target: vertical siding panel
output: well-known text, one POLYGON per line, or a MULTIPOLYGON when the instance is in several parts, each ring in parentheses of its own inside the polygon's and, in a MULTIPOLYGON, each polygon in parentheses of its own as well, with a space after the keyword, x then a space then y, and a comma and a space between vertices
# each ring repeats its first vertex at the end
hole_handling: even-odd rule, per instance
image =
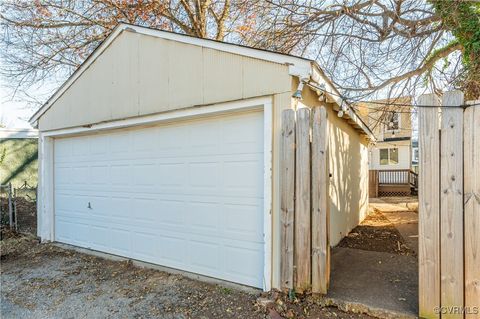
MULTIPOLYGON (((435 307, 440 306, 440 209, 439 188, 440 182, 439 178, 440 168, 440 146, 439 121, 438 116, 439 108, 419 108, 419 217, 419 316, 422 318, 439 318, 438 314, 434 312, 435 307)), ((419 105, 438 105, 437 97, 434 94, 420 96, 419 101, 419 105)))
POLYGON ((203 48, 203 55, 204 59, 203 66, 204 99, 205 104, 238 99, 243 96, 243 65, 241 56, 207 48, 203 48))
MULTIPOLYGON (((204 98, 203 94, 204 90, 203 71, 203 52, 202 47, 184 44, 173 41, 169 41, 169 59, 168 82, 169 110, 173 106, 187 106, 200 105, 204 103, 204 98)), ((166 76, 160 74, 158 76, 166 76)))
POLYGON ((139 111, 144 114, 149 114, 158 112, 159 107, 168 107, 169 99, 169 87, 168 82, 169 78, 168 74, 169 66, 169 45, 167 40, 159 39, 152 37, 144 37, 141 42, 139 53, 139 94, 139 111))
POLYGON ((266 63, 263 61, 258 59, 242 56, 243 66, 243 98, 266 95, 273 89, 278 90, 279 88, 282 92, 291 91, 291 78, 288 72, 288 68, 286 65, 274 63, 266 63))

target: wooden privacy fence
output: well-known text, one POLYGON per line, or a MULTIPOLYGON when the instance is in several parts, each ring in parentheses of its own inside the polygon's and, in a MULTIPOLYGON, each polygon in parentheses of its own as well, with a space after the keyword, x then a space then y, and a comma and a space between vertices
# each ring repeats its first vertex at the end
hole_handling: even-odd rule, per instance
MULTIPOLYGON (((460 107, 442 107, 440 113, 438 98, 433 95, 424 95, 419 98, 419 106, 426 105, 434 107, 419 107, 419 153, 420 157, 419 178, 419 302, 420 318, 480 318, 480 106, 460 107)), ((457 91, 444 93, 443 106, 460 106, 464 104, 462 92, 457 91)))
POLYGON ((325 107, 318 107, 311 109, 303 108, 296 111, 292 110, 284 110, 282 116, 282 149, 281 172, 281 221, 282 225, 281 240, 281 276, 282 288, 302 292, 310 290, 315 293, 326 293, 328 288, 330 258, 328 228, 329 223, 328 196, 327 114, 325 107))

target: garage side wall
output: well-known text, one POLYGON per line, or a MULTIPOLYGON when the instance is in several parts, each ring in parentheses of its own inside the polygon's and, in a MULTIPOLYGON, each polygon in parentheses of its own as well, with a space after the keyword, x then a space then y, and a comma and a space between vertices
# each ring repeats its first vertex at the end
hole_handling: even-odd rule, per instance
MULTIPOLYGON (((329 141, 329 160, 330 186, 329 192, 330 198, 330 242, 331 246, 337 245, 344 236, 352 229, 360 223, 366 216, 368 208, 368 140, 343 119, 338 117, 331 104, 327 104, 327 108, 329 123, 328 127, 329 141)), ((318 96, 311 90, 307 88, 303 92, 303 100, 298 107, 302 104, 311 107, 323 104, 318 101, 318 96)), ((298 82, 294 81, 294 87, 298 82)))
POLYGON ((336 112, 330 108, 328 109, 329 123, 329 170, 331 175, 330 182, 330 245, 334 246, 366 217, 368 209, 368 141, 342 119, 338 117, 336 112))
POLYGON ((128 30, 119 35, 110 45, 51 107, 39 120, 39 130, 44 131, 79 126, 184 108, 221 102, 239 100, 254 97, 289 92, 291 83, 287 65, 270 62, 197 46, 140 34, 128 30))

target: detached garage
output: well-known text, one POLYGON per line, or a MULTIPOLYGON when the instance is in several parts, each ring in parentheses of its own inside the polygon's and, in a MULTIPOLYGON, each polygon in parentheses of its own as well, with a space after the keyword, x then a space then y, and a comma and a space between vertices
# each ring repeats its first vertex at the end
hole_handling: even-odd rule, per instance
POLYGON ((66 82, 30 120, 40 130, 40 146, 38 234, 43 241, 55 241, 148 262, 267 290, 280 287, 281 243, 280 204, 281 118, 282 110, 323 105, 328 114, 330 183, 328 187, 330 216, 329 227, 331 246, 335 244, 364 218, 367 209, 368 171, 368 142, 373 136, 351 109, 341 119, 336 115, 342 100, 315 62, 306 59, 131 25, 122 24, 118 26, 66 82))

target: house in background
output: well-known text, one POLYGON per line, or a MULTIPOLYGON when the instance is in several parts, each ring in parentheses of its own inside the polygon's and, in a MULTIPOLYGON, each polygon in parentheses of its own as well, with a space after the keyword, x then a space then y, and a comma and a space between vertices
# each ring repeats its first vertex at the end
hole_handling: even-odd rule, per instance
POLYGON ((12 183, 13 187, 18 187, 22 185, 26 182, 28 185, 37 186, 38 164, 38 130, 32 129, 0 128, 0 183, 5 184, 12 183))
POLYGON ((370 197, 385 196, 395 196, 410 195, 416 192, 417 182, 416 174, 412 169, 412 140, 411 97, 404 97, 393 100, 395 101, 383 100, 373 101, 369 103, 363 102, 358 105, 359 112, 374 134, 378 141, 369 147, 370 191, 370 197))

